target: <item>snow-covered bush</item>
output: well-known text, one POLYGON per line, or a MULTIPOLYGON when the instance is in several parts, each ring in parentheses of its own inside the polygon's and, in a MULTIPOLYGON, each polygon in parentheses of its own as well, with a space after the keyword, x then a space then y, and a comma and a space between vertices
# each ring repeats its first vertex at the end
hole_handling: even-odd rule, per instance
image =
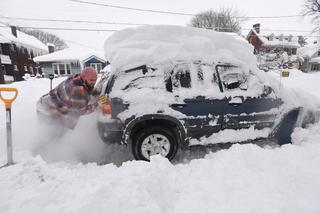
POLYGON ((28 73, 25 73, 23 77, 24 80, 29 80, 31 77, 32 76, 28 73))

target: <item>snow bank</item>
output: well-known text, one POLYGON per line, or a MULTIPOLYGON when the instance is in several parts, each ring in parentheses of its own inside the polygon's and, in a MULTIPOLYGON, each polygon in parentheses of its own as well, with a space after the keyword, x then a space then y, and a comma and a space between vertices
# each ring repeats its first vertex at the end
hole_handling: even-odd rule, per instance
MULTIPOLYGON (((261 148, 255 145, 235 145, 226 151, 221 151, 207 155, 204 159, 194 160, 187 164, 181 164, 174 166, 166 159, 159 156, 152 157, 150 162, 135 161, 124 163, 120 168, 111 164, 100 166, 93 164, 78 164, 60 163, 48 164, 40 157, 26 158, 16 165, 0 170, 0 212, 44 212, 48 213, 59 212, 63 213, 82 212, 102 212, 106 211, 111 213, 134 212, 162 212, 166 213, 183 212, 267 212, 317 212, 320 208, 318 200, 320 193, 319 167, 320 161, 320 144, 315 142, 313 137, 308 139, 300 146, 287 145, 280 148, 261 148)), ((305 131, 310 135, 314 135, 314 131, 320 127, 319 125, 305 131)))

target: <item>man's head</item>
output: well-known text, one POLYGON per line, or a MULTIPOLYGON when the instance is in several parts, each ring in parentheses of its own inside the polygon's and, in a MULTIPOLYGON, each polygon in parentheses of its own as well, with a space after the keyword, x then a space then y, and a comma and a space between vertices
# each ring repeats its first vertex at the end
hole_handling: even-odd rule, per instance
POLYGON ((94 86, 96 82, 97 78, 97 73, 95 69, 91 67, 86 67, 81 71, 80 75, 82 79, 85 83, 86 86, 90 89, 92 89, 94 86))

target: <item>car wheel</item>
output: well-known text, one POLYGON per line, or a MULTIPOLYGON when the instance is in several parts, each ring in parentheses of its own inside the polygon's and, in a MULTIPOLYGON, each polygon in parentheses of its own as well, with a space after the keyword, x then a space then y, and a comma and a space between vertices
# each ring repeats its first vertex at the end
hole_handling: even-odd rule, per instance
POLYGON ((139 131, 133 139, 132 146, 132 151, 134 156, 136 160, 143 160, 150 161, 150 156, 159 154, 162 156, 167 158, 171 160, 175 157, 178 147, 177 139, 172 132, 168 129, 164 127, 160 126, 152 126, 143 129, 139 131))
POLYGON ((299 112, 299 110, 293 110, 287 114, 282 121, 280 126, 275 135, 275 137, 279 145, 283 145, 285 144, 292 143, 291 139, 291 135, 296 125, 297 120, 299 112))

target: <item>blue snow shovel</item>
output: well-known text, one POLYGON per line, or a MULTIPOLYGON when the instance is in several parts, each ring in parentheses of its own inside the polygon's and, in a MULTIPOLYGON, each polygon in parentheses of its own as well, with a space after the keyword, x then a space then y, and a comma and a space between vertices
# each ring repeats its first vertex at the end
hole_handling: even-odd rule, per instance
POLYGON ((7 139, 7 164, 6 164, 0 168, 11 165, 13 164, 13 156, 12 141, 12 137, 11 118, 11 104, 16 98, 18 94, 18 90, 15 88, 0 88, 0 99, 5 103, 6 113, 6 121, 7 139), (1 92, 13 92, 15 93, 13 97, 11 99, 5 98, 2 96, 1 92))

